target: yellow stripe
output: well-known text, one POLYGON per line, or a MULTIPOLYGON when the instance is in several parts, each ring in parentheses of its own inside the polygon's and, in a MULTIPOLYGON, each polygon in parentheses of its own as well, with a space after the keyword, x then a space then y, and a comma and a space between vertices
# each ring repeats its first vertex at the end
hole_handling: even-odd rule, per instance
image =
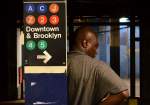
POLYGON ((21 32, 20 39, 21 45, 24 45, 24 34, 22 30, 21 32))
POLYGON ((66 66, 25 66, 24 69, 25 73, 65 73, 66 69, 66 66))
POLYGON ((127 105, 139 105, 138 102, 138 100, 136 99, 129 99, 129 104, 127 105))

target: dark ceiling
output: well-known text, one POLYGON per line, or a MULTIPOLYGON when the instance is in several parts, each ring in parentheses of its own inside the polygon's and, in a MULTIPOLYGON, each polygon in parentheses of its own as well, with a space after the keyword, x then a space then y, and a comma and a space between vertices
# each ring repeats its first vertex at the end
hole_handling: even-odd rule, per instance
MULTIPOLYGON (((127 16, 131 15, 144 16, 148 16, 149 14, 147 12, 150 8, 148 1, 147 2, 142 0, 141 1, 133 0, 67 0, 67 4, 68 16, 101 16, 127 16)), ((17 0, 14 6, 13 4, 13 7, 15 7, 17 19, 22 19, 22 15, 23 1, 21 0, 17 0)), ((10 6, 12 6, 11 4, 10 2, 10 6)), ((13 3, 14 5, 14 0, 13 3)))
POLYGON ((68 0, 68 4, 69 12, 71 15, 101 15, 99 16, 104 15, 109 15, 113 16, 124 15, 147 15, 146 11, 150 10, 149 9, 149 3, 144 2, 146 1, 140 1, 142 2, 135 0, 68 0))

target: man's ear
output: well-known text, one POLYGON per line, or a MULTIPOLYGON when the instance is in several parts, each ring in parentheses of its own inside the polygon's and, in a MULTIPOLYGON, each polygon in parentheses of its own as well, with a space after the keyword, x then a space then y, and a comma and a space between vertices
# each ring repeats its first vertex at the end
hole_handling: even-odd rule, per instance
POLYGON ((87 48, 88 47, 88 43, 87 40, 83 40, 82 42, 82 46, 83 48, 87 48))

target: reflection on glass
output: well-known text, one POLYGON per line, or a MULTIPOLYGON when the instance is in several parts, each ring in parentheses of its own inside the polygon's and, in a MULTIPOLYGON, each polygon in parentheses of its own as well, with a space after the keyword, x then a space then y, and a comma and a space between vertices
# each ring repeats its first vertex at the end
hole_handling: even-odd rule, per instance
POLYGON ((140 97, 140 60, 139 56, 140 52, 139 48, 140 44, 137 40, 135 43, 135 60, 136 62, 135 63, 136 67, 135 65, 135 70, 136 76, 135 74, 136 78, 135 76, 136 81, 135 84, 136 88, 135 89, 135 93, 136 97, 140 97))
POLYGON ((127 83, 129 91, 130 94, 130 28, 126 25, 121 25, 120 28, 120 77, 124 79, 123 80, 127 83))

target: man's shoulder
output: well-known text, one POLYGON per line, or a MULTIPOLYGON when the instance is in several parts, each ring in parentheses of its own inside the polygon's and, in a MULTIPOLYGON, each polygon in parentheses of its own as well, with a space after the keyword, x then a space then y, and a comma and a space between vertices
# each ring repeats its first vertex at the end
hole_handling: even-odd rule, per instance
POLYGON ((104 61, 98 60, 87 55, 83 53, 68 53, 67 56, 68 61, 72 60, 75 61, 79 62, 79 64, 81 60, 82 61, 85 63, 89 63, 91 65, 100 67, 101 66, 108 66, 104 61))

